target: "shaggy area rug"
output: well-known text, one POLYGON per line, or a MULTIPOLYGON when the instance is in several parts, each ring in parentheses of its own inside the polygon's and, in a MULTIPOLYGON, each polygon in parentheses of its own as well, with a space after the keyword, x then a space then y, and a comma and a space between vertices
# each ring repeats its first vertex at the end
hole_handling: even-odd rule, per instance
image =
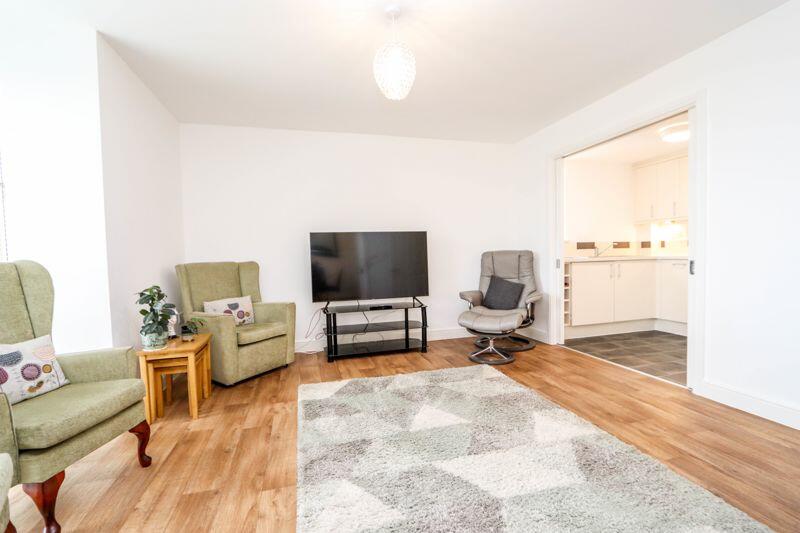
POLYGON ((304 385, 299 390, 297 529, 302 532, 532 532, 600 531, 631 532, 674 531, 684 532, 769 531, 766 527, 642 453, 490 367, 471 367, 304 385))

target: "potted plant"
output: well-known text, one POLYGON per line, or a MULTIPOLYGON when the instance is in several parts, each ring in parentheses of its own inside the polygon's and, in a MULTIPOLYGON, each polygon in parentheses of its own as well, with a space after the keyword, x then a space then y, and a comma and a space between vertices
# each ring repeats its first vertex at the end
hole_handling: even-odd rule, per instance
POLYGON ((147 307, 139 311, 143 318, 143 322, 140 332, 141 340, 144 351, 156 351, 166 347, 168 336, 168 325, 170 317, 176 313, 175 305, 165 302, 167 296, 158 285, 154 285, 138 293, 137 304, 147 307))
POLYGON ((183 323, 181 327, 181 337, 182 341, 187 342, 194 340, 195 336, 203 325, 205 325, 205 321, 199 318, 194 317, 183 323))

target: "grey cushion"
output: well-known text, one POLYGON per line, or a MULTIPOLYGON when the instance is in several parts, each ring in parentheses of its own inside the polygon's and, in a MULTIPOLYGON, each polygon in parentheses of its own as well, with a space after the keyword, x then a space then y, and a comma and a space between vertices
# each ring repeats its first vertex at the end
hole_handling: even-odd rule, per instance
POLYGON ((476 306, 460 315, 458 321, 460 326, 476 331, 485 333, 498 334, 510 332, 518 328, 522 323, 526 316, 526 309, 500 310, 495 310, 482 306, 476 306))
POLYGON ((481 257, 481 272, 479 284, 479 288, 485 296, 492 276, 496 276, 525 285, 517 306, 521 308, 525 307, 525 301, 530 294, 536 291, 536 286, 534 278, 534 259, 532 251, 520 250, 508 250, 504 251, 494 251, 484 252, 481 257))
POLYGON ((489 309, 500 310, 508 310, 517 308, 524 285, 520 283, 515 283, 496 276, 492 276, 482 304, 489 309))

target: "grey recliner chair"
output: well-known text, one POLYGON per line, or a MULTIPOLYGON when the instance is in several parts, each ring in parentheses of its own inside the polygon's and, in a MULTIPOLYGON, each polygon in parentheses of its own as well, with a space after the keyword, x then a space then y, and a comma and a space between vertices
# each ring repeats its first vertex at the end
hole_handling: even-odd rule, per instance
POLYGON ((464 291, 458 295, 470 304, 470 308, 459 316, 458 323, 479 338, 474 342, 480 349, 472 353, 469 357, 473 362, 496 365, 513 362, 516 358, 510 353, 532 349, 536 344, 533 340, 520 334, 515 334, 515 330, 532 325, 534 318, 534 304, 543 297, 537 290, 533 273, 534 261, 533 251, 489 251, 482 254, 479 290, 464 291), (486 294, 493 276, 515 283, 523 285, 516 307, 509 309, 492 309, 483 305, 486 294), (505 341, 502 346, 495 345, 498 339, 505 341))

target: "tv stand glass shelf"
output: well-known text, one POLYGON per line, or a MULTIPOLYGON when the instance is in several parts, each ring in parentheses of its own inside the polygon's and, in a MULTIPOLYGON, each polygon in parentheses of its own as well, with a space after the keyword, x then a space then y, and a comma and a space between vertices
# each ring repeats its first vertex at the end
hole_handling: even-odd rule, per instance
POLYGON ((342 305, 332 305, 329 301, 323 309, 326 321, 325 331, 328 362, 341 357, 353 357, 394 352, 427 351, 427 306, 415 297, 408 301, 399 302, 365 303, 342 305), (371 322, 368 318, 366 323, 338 325, 337 314, 363 313, 366 318, 368 312, 402 310, 404 314, 404 320, 381 322, 371 322), (339 343, 340 336, 387 332, 404 331, 404 337, 372 341, 339 343), (420 320, 409 320, 410 311, 419 310, 420 320), (411 330, 420 330, 419 338, 411 336, 411 330))

